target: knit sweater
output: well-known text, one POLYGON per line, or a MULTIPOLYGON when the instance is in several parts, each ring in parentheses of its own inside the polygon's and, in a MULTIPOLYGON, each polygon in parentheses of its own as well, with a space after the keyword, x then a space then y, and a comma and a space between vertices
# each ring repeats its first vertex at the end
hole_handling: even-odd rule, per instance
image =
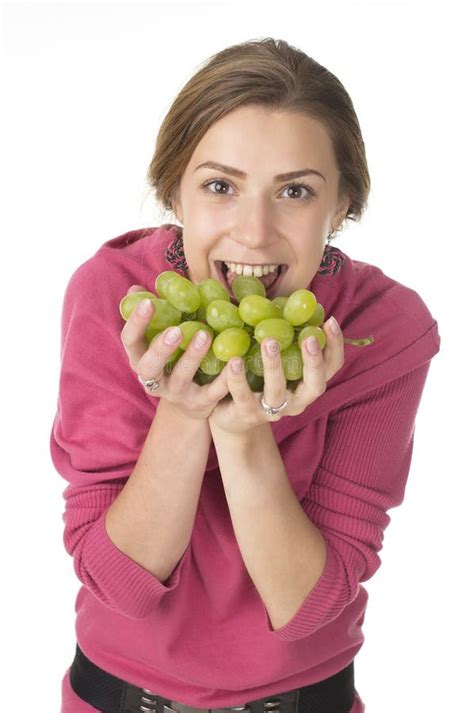
POLYGON ((250 700, 315 683, 338 672, 352 661, 364 642, 362 627, 369 595, 362 585, 379 570, 384 532, 390 522, 388 511, 403 502, 414 442, 415 419, 432 358, 441 348, 437 324, 419 295, 370 264, 354 260, 337 248, 328 248, 309 287, 329 315, 334 314, 347 338, 375 337, 373 343, 363 347, 345 344, 345 364, 327 384, 326 391, 301 413, 270 423, 291 485, 304 511, 324 536, 328 555, 323 573, 291 620, 275 631, 263 603, 245 567, 233 529, 212 441, 190 542, 170 577, 163 582, 116 547, 105 530, 105 514, 135 467, 160 399, 145 392, 130 365, 119 335, 124 325, 117 305, 133 283, 153 292, 156 275, 165 270, 186 271, 176 261, 178 226, 169 225, 136 230, 107 241, 72 274, 66 287, 61 320, 61 365, 57 410, 51 432, 50 451, 55 470, 65 479, 64 544, 81 585, 76 598, 76 636, 81 649, 96 664, 120 678, 174 700, 202 708, 236 706, 250 700))

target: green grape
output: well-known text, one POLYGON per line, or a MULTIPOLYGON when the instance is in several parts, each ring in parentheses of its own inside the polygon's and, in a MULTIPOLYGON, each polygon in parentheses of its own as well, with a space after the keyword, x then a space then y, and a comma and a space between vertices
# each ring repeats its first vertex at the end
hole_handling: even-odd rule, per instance
POLYGON ((156 299, 157 295, 151 292, 145 291, 136 291, 126 295, 122 299, 119 306, 119 310, 121 315, 124 320, 128 320, 135 309, 141 301, 148 298, 151 299, 156 299))
POLYGON ((224 286, 218 281, 213 278, 209 278, 202 281, 197 284, 201 299, 201 307, 206 308, 213 301, 218 299, 230 302, 230 295, 224 286))
POLYGON ((251 340, 249 334, 242 328, 232 327, 220 332, 215 338, 212 345, 212 349, 216 357, 222 361, 227 362, 233 357, 238 356, 243 357, 250 347, 251 340))
POLYGON ((162 290, 166 299, 176 308, 183 312, 190 313, 196 311, 200 307, 201 301, 200 294, 198 288, 188 279, 176 274, 174 278, 168 280, 162 290))
POLYGON ((322 351, 326 345, 326 337, 324 331, 319 327, 310 325, 303 328, 298 335, 297 341, 301 350, 303 347, 303 340, 311 336, 315 336, 322 351))
POLYGON ((303 375, 303 362, 301 350, 297 343, 293 343, 281 352, 281 358, 283 371, 287 381, 293 381, 301 379, 303 375))
POLYGON ((252 392, 263 392, 264 385, 264 381, 263 377, 255 374, 248 370, 246 373, 247 382, 252 392))
POLYGON ((214 337, 214 333, 212 329, 206 324, 202 322, 189 320, 178 325, 180 329, 183 334, 183 338, 178 347, 180 349, 184 351, 189 345, 197 331, 201 330, 206 331, 210 336, 212 340, 214 337))
POLYGON ((226 329, 233 327, 239 328, 243 328, 243 322, 239 314, 239 308, 229 301, 218 299, 211 302, 207 307, 206 314, 207 323, 217 332, 221 332, 226 329))
POLYGON ((270 318, 263 320, 256 325, 254 333, 255 339, 261 344, 265 338, 273 337, 280 344, 280 351, 282 351, 288 347, 292 342, 294 337, 294 331, 293 327, 286 319, 280 318, 270 318))
POLYGON ((304 326, 308 325, 315 326, 320 326, 324 323, 325 319, 325 311, 322 305, 318 302, 316 305, 315 311, 312 315, 307 321, 304 326))
POLYGON ((225 366, 225 362, 222 361, 216 357, 212 349, 212 344, 211 346, 206 354, 199 364, 199 369, 207 375, 216 375, 220 373, 225 366))
POLYGON ((202 371, 198 369, 195 374, 193 378, 193 382, 199 385, 205 385, 212 382, 216 378, 217 374, 207 374, 202 371))
POLYGON ((285 305, 288 300, 288 297, 284 296, 277 296, 271 300, 272 304, 279 309, 281 314, 278 316, 282 317, 283 315, 283 310, 285 305))
POLYGON ((158 275, 155 281, 155 289, 157 294, 162 297, 166 297, 166 287, 170 280, 179 275, 177 272, 170 270, 162 272, 158 275))
POLYGON ((250 372, 257 376, 263 376, 264 370, 263 359, 261 353, 261 347, 258 342, 254 342, 254 343, 250 348, 245 357, 246 367, 250 372))
POLYGON ((182 315, 180 311, 174 307, 165 299, 155 297, 151 299, 152 304, 155 309, 155 311, 148 324, 148 328, 155 329, 158 331, 162 331, 168 327, 178 325, 182 320, 182 315))
POLYGON ((275 305, 267 298, 260 295, 246 295, 240 302, 238 309, 239 314, 242 320, 246 323, 253 326, 266 319, 279 317, 281 313, 275 305))
POLYGON ((232 292, 240 304, 243 298, 249 295, 257 295, 265 297, 266 295, 266 290, 264 285, 258 277, 252 275, 248 276, 242 275, 238 275, 234 280, 231 287, 232 292))
POLYGON ((302 289, 298 289, 290 295, 283 309, 283 317, 291 324, 295 326, 304 324, 313 315, 317 303, 316 298, 310 290, 302 289))

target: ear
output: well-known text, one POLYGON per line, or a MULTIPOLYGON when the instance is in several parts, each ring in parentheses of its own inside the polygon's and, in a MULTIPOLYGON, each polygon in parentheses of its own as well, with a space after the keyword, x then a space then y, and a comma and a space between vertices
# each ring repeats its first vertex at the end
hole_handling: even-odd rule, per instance
POLYGON ((332 222, 334 226, 334 230, 338 229, 346 216, 351 203, 351 197, 345 197, 340 200, 338 205, 337 210, 332 222))
POLYGON ((182 216, 182 211, 179 190, 178 190, 171 200, 172 210, 174 214, 180 223, 183 223, 182 216))

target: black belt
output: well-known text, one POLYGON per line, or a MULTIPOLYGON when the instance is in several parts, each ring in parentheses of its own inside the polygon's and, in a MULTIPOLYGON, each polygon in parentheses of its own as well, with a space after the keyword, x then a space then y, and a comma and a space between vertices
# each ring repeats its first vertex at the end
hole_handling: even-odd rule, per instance
POLYGON ((354 701, 354 665, 353 661, 344 669, 331 677, 310 685, 254 700, 240 706, 206 709, 193 707, 165 698, 146 689, 135 686, 103 670, 86 657, 77 644, 76 653, 70 672, 70 681, 72 689, 82 699, 103 713, 172 713, 176 711, 180 713, 227 713, 231 711, 242 711, 242 713, 349 713, 354 701))

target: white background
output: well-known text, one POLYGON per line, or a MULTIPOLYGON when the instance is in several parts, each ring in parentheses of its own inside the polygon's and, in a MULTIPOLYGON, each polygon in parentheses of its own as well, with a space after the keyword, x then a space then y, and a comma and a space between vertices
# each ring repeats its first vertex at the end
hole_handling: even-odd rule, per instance
POLYGON ((2 560, 2 650, 8 661, 0 696, 4 710, 59 711, 61 679, 75 652, 74 602, 79 583, 62 542, 63 490, 67 485, 50 462, 49 437, 55 413, 60 365, 60 317, 64 291, 72 272, 107 240, 129 230, 164 223, 145 179, 158 128, 176 94, 207 57, 231 44, 268 36, 285 39, 327 67, 342 81, 352 98, 364 135, 372 184, 368 211, 361 224, 350 225, 334 243, 353 258, 379 266, 386 274, 418 292, 439 324, 442 351, 434 358, 418 414, 413 459, 403 506, 390 511, 391 521, 385 535, 381 568, 366 585, 370 595, 364 628, 366 640, 355 661, 356 685, 369 713, 410 713, 472 710, 472 590, 469 586, 473 561, 472 370, 472 126, 472 53, 466 3, 378 2, 239 2, 68 3, 2 3, 2 196, 1 265, 4 296, 2 315, 3 362, 2 399, 3 420, 1 524, 2 560))

